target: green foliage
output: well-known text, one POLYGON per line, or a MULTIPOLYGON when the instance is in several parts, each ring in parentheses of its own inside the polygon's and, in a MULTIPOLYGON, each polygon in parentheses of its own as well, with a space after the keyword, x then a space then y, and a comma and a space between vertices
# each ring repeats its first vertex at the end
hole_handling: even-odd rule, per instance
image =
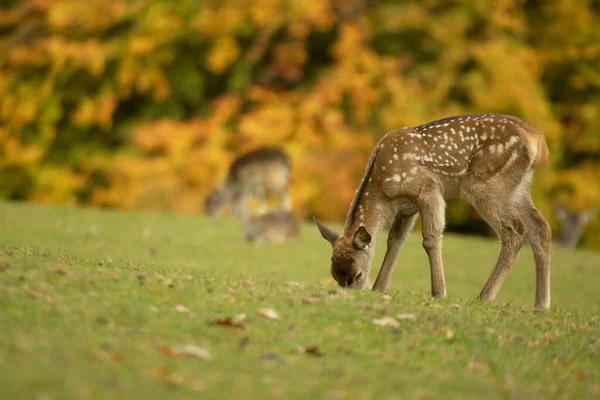
MULTIPOLYGON (((261 145, 280 144, 290 153, 294 164, 292 191, 296 211, 303 215, 315 214, 323 219, 343 219, 373 144, 386 131, 460 113, 498 112, 516 115, 543 129, 551 147, 552 165, 538 173, 533 191, 536 202, 548 217, 555 202, 583 211, 600 205, 600 184, 587 176, 600 176, 600 13, 595 2, 562 0, 538 2, 522 0, 451 2, 439 0, 371 1, 349 0, 245 0, 210 1, 180 0, 94 0, 25 0, 6 4, 0 11, 0 196, 4 198, 125 208, 166 209, 181 212, 199 213, 205 195, 219 182, 233 156, 261 145)), ((475 232, 480 224, 471 210, 460 205, 451 209, 450 227, 475 232)), ((600 231, 592 225, 583 242, 589 247, 600 247, 600 231)))

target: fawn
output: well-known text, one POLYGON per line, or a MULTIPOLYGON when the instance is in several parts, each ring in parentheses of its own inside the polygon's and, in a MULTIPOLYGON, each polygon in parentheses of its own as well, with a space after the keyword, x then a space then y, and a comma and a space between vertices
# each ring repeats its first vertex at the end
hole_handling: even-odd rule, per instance
POLYGON ((283 209, 289 210, 291 206, 287 188, 290 171, 290 161, 288 157, 281 149, 274 147, 264 147, 243 155, 234 160, 230 167, 225 181, 206 198, 205 209, 208 214, 213 215, 217 213, 226 206, 230 206, 234 214, 245 212, 242 208, 246 208, 246 203, 249 197, 253 197, 257 199, 262 210, 266 209, 266 197, 268 193, 273 193, 278 197, 283 209))
POLYGON ((298 238, 300 231, 299 223, 293 213, 287 210, 272 210, 262 214, 249 216, 240 218, 241 225, 245 233, 245 237, 247 241, 259 243, 268 242, 283 242, 298 238))
POLYGON ((534 254, 536 270, 535 308, 546 309, 550 307, 550 260, 551 232, 548 224, 531 200, 529 188, 534 168, 544 164, 548 157, 548 149, 544 136, 538 129, 515 117, 497 114, 455 116, 414 127, 406 127, 386 134, 375 147, 368 162, 365 174, 351 204, 341 237, 315 219, 320 233, 332 245, 331 274, 340 286, 364 289, 367 285, 376 237, 383 229, 390 228, 387 241, 387 251, 372 290, 385 292, 389 284, 397 256, 419 213, 422 220, 423 246, 429 258, 431 278, 431 292, 434 297, 446 297, 446 288, 442 262, 442 237, 445 224, 445 199, 460 197, 470 202, 498 234, 501 244, 500 253, 492 273, 479 296, 480 300, 491 301, 495 298, 517 254, 526 239, 531 246, 534 254))

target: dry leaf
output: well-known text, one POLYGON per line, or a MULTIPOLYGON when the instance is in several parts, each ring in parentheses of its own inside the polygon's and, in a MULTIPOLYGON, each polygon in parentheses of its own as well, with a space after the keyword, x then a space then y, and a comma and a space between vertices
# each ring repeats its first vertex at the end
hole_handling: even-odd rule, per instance
POLYGON ((238 324, 240 324, 244 322, 247 318, 246 314, 245 313, 241 313, 235 315, 231 318, 233 323, 238 324))
POLYGON ((495 328, 491 327, 486 327, 485 329, 486 333, 490 334, 494 334, 496 332, 495 328))
POLYGON ((315 296, 310 296, 312 297, 306 297, 301 299, 302 303, 307 304, 313 304, 321 301, 323 300, 319 297, 315 296))
POLYGON ((425 306, 436 309, 442 308, 442 306, 440 304, 436 303, 427 302, 423 304, 425 305, 425 306))
POLYGON ((175 311, 183 313, 186 313, 190 312, 190 309, 183 305, 180 304, 174 307, 174 309, 175 311))
POLYGON ((467 368, 469 371, 481 373, 485 373, 489 372, 489 366, 485 363, 480 362, 476 361, 471 361, 467 364, 467 368))
POLYGON ((413 321, 416 320, 416 315, 415 315, 411 313, 401 313, 403 314, 398 314, 397 317, 398 320, 409 320, 413 321))
POLYGON ((159 347, 163 355, 170 358, 174 358, 178 356, 177 355, 175 351, 168 346, 166 345, 161 345, 159 347))
POLYGON ((239 333, 240 333, 244 330, 245 326, 243 324, 234 322, 232 318, 221 318, 223 319, 218 319, 209 323, 209 325, 214 326, 218 326, 231 329, 239 333))
POLYGON ((116 362, 120 362, 124 360, 124 356, 120 353, 116 352, 114 352, 110 354, 111 361, 112 360, 116 362))
POLYGON ((262 308, 258 310, 258 313, 262 316, 269 319, 278 320, 280 319, 280 317, 276 311, 272 309, 268 308, 262 308))
POLYGON ((444 329, 444 334, 447 339, 452 339, 454 335, 454 332, 448 327, 444 329))
POLYGON ((295 354, 305 354, 317 357, 321 357, 324 356, 324 352, 323 354, 316 346, 306 347, 300 346, 295 349, 295 354))
POLYGON ((576 380, 579 382, 581 382, 585 380, 586 378, 586 374, 585 370, 581 369, 577 371, 576 376, 576 380))
POLYGON ((400 327, 400 323, 395 319, 391 317, 387 316, 379 319, 373 319, 372 322, 374 324, 380 326, 395 328, 396 328, 400 327))
POLYGON ((206 361, 212 360, 212 356, 208 350, 202 347, 190 344, 185 344, 183 345, 175 346, 175 351, 177 355, 184 355, 196 357, 206 361))

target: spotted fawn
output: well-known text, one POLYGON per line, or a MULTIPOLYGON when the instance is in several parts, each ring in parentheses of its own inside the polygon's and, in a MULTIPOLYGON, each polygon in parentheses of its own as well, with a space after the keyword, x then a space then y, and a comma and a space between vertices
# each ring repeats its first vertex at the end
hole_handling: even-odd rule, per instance
POLYGON ((515 117, 497 114, 455 116, 414 127, 406 127, 386 134, 375 147, 367 164, 366 171, 349 209, 343 233, 339 235, 315 220, 321 234, 332 246, 331 274, 340 285, 346 287, 366 288, 377 235, 383 230, 389 228, 386 253, 380 270, 373 286, 373 290, 385 292, 388 287, 399 251, 419 213, 422 220, 423 246, 429 258, 432 296, 445 298, 446 289, 442 260, 442 239, 445 222, 445 201, 452 198, 466 198, 487 221, 497 234, 501 244, 500 253, 490 277, 479 295, 479 300, 492 301, 496 296, 519 250, 526 240, 531 245, 534 255, 536 271, 535 308, 550 308, 550 260, 551 232, 548 224, 531 200, 529 189, 534 169, 545 163, 548 157, 548 149, 544 136, 538 129, 515 117))

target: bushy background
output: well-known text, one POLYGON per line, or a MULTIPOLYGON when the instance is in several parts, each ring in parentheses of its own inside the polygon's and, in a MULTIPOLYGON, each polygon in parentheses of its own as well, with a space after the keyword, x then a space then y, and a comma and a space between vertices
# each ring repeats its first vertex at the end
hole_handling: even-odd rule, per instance
MULTIPOLYGON (((518 116, 544 130, 552 152, 551 165, 538 172, 533 190, 535 199, 546 216, 552 218, 552 204, 561 203, 574 210, 587 210, 600 204, 600 1, 450 0, 363 1, 359 0, 4 0, 0 6, 0 198, 59 204, 79 204, 126 209, 153 209, 189 213, 202 213, 204 196, 224 177, 229 163, 236 155, 262 145, 282 145, 293 160, 292 192, 294 207, 299 215, 342 221, 374 144, 386 131, 460 113, 500 112, 518 116)), ((473 211, 462 202, 453 202, 449 208, 449 227, 454 230, 483 233, 486 229, 473 211)), ((582 245, 600 248, 600 225, 597 218, 588 228, 582 245)))

